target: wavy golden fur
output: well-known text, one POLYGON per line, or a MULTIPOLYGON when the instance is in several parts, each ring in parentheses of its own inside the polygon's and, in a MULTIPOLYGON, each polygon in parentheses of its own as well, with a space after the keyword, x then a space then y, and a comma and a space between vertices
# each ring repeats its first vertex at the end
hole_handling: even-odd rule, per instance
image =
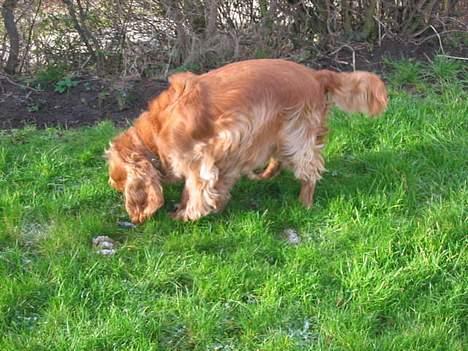
POLYGON ((149 104, 149 109, 137 118, 132 127, 114 139, 107 153, 109 168, 109 184, 124 194, 126 208, 133 222, 138 223, 147 219, 162 206, 164 201, 162 184, 174 181, 186 181, 180 204, 172 217, 183 220, 195 220, 210 213, 222 210, 229 198, 232 186, 243 174, 255 178, 267 178, 273 176, 281 166, 291 169, 302 184, 299 199, 307 207, 312 205, 315 185, 324 169, 324 163, 321 153, 327 131, 326 116, 331 102, 347 112, 361 112, 370 115, 377 115, 385 110, 387 103, 387 93, 383 82, 378 76, 367 72, 338 73, 327 70, 313 70, 299 64, 279 59, 265 59, 244 61, 230 64, 202 75, 187 73, 176 74, 169 78, 170 87, 149 104), (260 175, 255 174, 254 170, 265 165, 271 159, 268 168, 260 175))

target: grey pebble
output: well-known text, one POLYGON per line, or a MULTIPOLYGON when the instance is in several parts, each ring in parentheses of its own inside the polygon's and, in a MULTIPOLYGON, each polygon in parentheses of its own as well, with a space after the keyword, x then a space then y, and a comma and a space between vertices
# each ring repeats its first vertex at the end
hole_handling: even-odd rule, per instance
POLYGON ((297 231, 291 228, 288 228, 283 231, 283 234, 287 242, 292 245, 297 245, 301 243, 301 239, 297 231))
POLYGON ((95 252, 102 255, 111 255, 115 254, 116 250, 115 249, 116 244, 114 240, 107 236, 97 236, 92 240, 93 244, 93 246, 97 249, 99 249, 95 252))
POLYGON ((117 224, 119 227, 126 229, 131 229, 136 228, 136 225, 130 222, 124 221, 118 221, 117 224))
POLYGON ((114 240, 107 236, 96 236, 92 241, 94 246, 99 246, 103 244, 104 243, 112 243, 110 244, 114 245, 114 240))
POLYGON ((102 255, 112 255, 116 253, 116 250, 112 249, 102 249, 95 252, 102 255))

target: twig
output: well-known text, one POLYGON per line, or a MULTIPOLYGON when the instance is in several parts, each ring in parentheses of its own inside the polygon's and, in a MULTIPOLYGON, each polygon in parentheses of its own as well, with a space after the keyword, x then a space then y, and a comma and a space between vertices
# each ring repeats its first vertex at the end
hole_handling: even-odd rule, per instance
POLYGON ((349 65, 349 62, 347 61, 340 60, 336 59, 335 62, 339 64, 342 64, 349 65))
POLYGON ((5 80, 11 84, 24 89, 28 89, 35 92, 39 92, 40 91, 31 87, 20 84, 15 82, 7 76, 5 75, 0 74, 0 79, 1 79, 5 80))
POLYGON ((174 44, 170 51, 169 55, 169 59, 167 64, 166 65, 163 75, 166 79, 168 77, 168 73, 171 65, 172 63, 173 56, 175 55, 176 51, 176 43, 174 43, 174 44))
POLYGON ((414 38, 418 37, 420 35, 428 29, 431 27, 428 26, 426 27, 425 27, 419 31, 413 34, 411 37, 414 38))
POLYGON ((432 64, 433 62, 428 55, 424 52, 423 54, 427 59, 429 62, 430 63, 432 64))
POLYGON ((29 55, 29 50, 30 48, 32 35, 36 22, 38 16, 42 5, 42 0, 39 0, 32 22, 29 28, 27 42, 26 47, 24 51, 25 52, 21 61, 21 63, 18 72, 22 72, 25 63, 28 55, 29 55))
MULTIPOLYGON (((445 35, 445 34, 458 32, 459 33, 466 33, 466 31, 460 30, 448 30, 443 32, 442 32, 432 35, 429 36, 424 38, 424 39, 419 42, 416 41, 417 45, 420 45, 428 40, 432 39, 433 37, 438 36, 445 35)), ((421 33, 422 34, 423 30, 418 33, 418 37, 421 33)), ((425 30, 431 27, 426 27, 424 30, 425 30)), ((413 34, 413 38, 415 38, 415 37, 413 34)))
POLYGON ((442 45, 442 41, 440 36, 439 34, 433 25, 430 25, 430 26, 436 34, 438 38, 440 47, 442 54, 446 54, 445 53, 444 49, 442 45))
POLYGON ((381 46, 382 42, 384 37, 388 34, 393 38, 395 36, 387 27, 377 16, 373 16, 374 20, 378 23, 379 37, 379 46, 381 46), (384 33, 382 36, 382 27, 384 29, 384 33))
POLYGON ((337 49, 330 53, 330 55, 333 55, 337 53, 342 50, 342 49, 346 47, 352 51, 352 63, 353 71, 357 70, 356 69, 356 65, 355 64, 356 58, 355 51, 353 47, 347 44, 344 44, 337 49))
POLYGON ((442 23, 444 23, 451 22, 455 24, 459 27, 462 28, 467 28, 464 30, 468 29, 468 24, 465 22, 454 17, 448 16, 438 16, 439 21, 442 23))
POLYGON ((78 72, 82 72, 85 66, 87 65, 91 58, 91 56, 88 56, 84 62, 85 63, 80 64, 79 69, 78 67, 78 72))
POLYGON ((382 27, 380 21, 378 21, 378 39, 379 47, 383 46, 382 45, 382 27))
POLYGON ((449 58, 451 59, 455 59, 468 61, 468 58, 462 57, 453 56, 449 55, 444 55, 446 54, 440 55, 440 54, 436 56, 449 58))

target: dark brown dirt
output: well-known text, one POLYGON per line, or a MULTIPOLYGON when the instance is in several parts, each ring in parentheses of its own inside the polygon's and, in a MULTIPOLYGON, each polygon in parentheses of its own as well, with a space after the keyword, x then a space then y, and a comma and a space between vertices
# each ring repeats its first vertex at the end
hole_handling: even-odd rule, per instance
POLYGON ((68 128, 83 125, 89 125, 105 119, 114 121, 117 125, 124 125, 138 116, 146 107, 150 99, 158 94, 167 87, 167 81, 146 79, 140 80, 120 80, 112 81, 84 78, 76 78, 78 84, 67 92, 61 94, 54 91, 53 87, 39 91, 23 87, 10 79, 0 78, 0 129, 18 128, 27 125, 35 125, 40 128, 60 125, 68 128))
MULTIPOLYGON (((356 70, 366 70, 376 72, 385 75, 385 70, 384 59, 394 60, 409 59, 427 63, 435 57, 441 50, 438 39, 436 35, 432 35, 426 38, 421 45, 417 45, 413 42, 396 40, 384 39, 381 46, 376 46, 372 47, 367 44, 359 44, 348 46, 339 47, 330 54, 326 55, 319 55, 315 61, 310 64, 315 68, 330 68, 341 71, 347 71, 352 70, 353 56, 354 49, 355 65, 356 70)), ((452 39, 445 37, 443 39, 445 54, 461 57, 468 57, 468 47, 458 43, 460 40, 452 39)), ((464 33, 466 41, 467 33, 464 33)))
MULTIPOLYGON (((35 125, 40 128, 51 126, 73 127, 83 125, 89 125, 105 119, 114 121, 118 125, 126 125, 139 115, 146 107, 150 99, 156 96, 167 87, 167 81, 146 79, 136 80, 123 79, 107 80, 101 80, 83 77, 77 79, 79 83, 68 92, 61 94, 54 91, 53 87, 39 91, 34 91, 7 77, 0 75, 0 129, 18 128, 28 124, 35 125)), ((383 62, 385 58, 394 59, 411 58, 426 62, 434 57, 440 48, 436 36, 420 45, 416 45, 399 41, 385 40, 380 47, 375 47, 371 50, 367 44, 352 45, 354 50, 344 46, 340 49, 326 55, 318 55, 310 59, 305 63, 314 68, 330 68, 338 70, 352 70, 352 64, 353 50, 355 55, 355 67, 359 70, 367 70, 385 74, 383 62)), ((444 47, 447 54, 464 57, 468 57, 468 48, 458 46, 444 47)))

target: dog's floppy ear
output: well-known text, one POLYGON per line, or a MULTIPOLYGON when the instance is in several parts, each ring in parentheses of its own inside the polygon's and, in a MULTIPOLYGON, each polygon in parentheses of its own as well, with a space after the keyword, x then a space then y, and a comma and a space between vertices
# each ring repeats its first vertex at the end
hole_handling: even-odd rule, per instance
POLYGON ((385 111, 388 101, 387 93, 384 82, 376 75, 372 73, 363 71, 349 72, 345 72, 339 73, 327 70, 320 70, 315 73, 315 78, 321 82, 328 94, 330 94, 334 103, 342 110, 346 112, 359 112, 364 113, 370 116, 375 116, 385 111))
POLYGON ((109 162, 109 180, 111 185, 118 190, 123 191, 125 199, 125 207, 133 223, 141 223, 150 217, 162 206, 164 202, 160 171, 157 168, 158 165, 155 156, 150 154, 144 147, 135 131, 131 128, 114 139, 109 150, 107 151, 107 155, 109 162))
POLYGON ((380 78, 375 75, 370 75, 369 80, 369 86, 370 91, 368 94, 369 100, 370 98, 369 105, 369 111, 370 115, 374 116, 380 114, 386 109, 388 101, 387 91, 383 82, 380 78))
POLYGON ((144 158, 137 154, 130 155, 132 160, 127 164, 127 178, 124 189, 125 205, 127 211, 133 223, 140 223, 151 217, 164 203, 163 191, 161 184, 161 177, 158 171, 148 159, 144 158))

